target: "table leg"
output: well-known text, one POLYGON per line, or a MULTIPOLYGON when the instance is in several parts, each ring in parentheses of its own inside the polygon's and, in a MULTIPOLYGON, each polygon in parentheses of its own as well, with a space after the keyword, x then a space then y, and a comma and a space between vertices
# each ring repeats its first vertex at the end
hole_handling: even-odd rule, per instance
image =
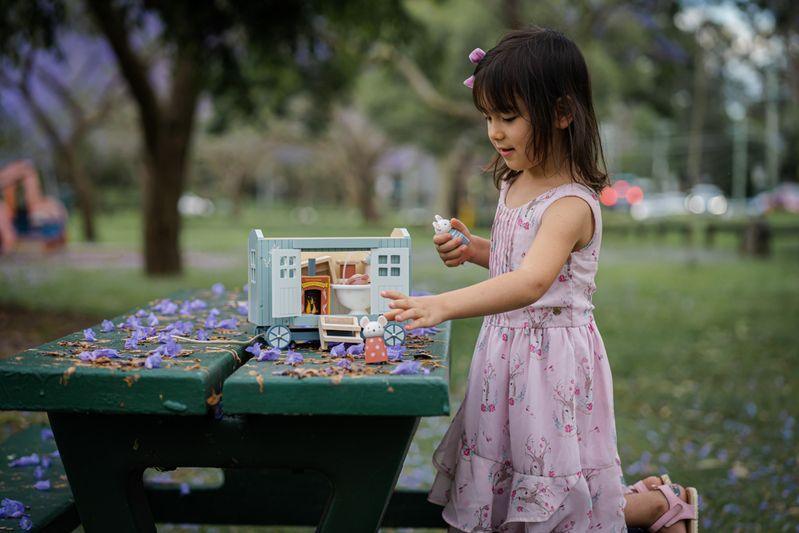
POLYGON ((331 480, 333 488, 330 500, 317 531, 325 533, 346 532, 374 532, 379 527, 396 483, 418 422, 418 418, 406 417, 394 417, 393 421, 374 426, 365 423, 366 434, 359 437, 357 447, 350 452, 354 457, 354 461, 342 461, 340 457, 330 457, 323 471, 331 480))
MULTIPOLYGON (((333 488, 317 530, 325 533, 376 531, 389 501, 418 421, 415 417, 320 416, 271 416, 227 417, 219 421, 204 416, 165 416, 50 413, 50 420, 83 525, 87 532, 156 531, 142 483, 143 469, 153 466, 171 467, 183 466, 259 469, 264 468, 302 468, 319 472, 330 480, 333 488)), ((243 497, 261 498, 266 496, 254 487, 243 497)), ((263 523, 270 523, 266 515, 263 523)))
POLYGON ((143 468, 132 467, 125 449, 134 443, 119 441, 114 431, 93 431, 88 427, 78 427, 62 419, 65 415, 50 413, 49 418, 80 517, 83 528, 87 531, 113 531, 117 533, 150 531, 155 532, 154 523, 147 504, 142 481, 143 468))

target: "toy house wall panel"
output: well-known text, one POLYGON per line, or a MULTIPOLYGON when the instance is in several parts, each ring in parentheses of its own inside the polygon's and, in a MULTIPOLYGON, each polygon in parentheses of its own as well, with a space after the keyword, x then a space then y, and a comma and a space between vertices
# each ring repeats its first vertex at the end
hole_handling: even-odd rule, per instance
POLYGON ((301 297, 300 249, 286 249, 274 248, 270 251, 271 261, 272 317, 283 317, 296 316, 302 314, 301 297))
POLYGON ((388 304, 389 300, 380 296, 380 292, 384 290, 393 290, 408 294, 409 290, 409 248, 393 247, 391 248, 380 248, 373 250, 370 267, 370 276, 372 284, 371 295, 371 314, 379 314, 389 311, 388 304))

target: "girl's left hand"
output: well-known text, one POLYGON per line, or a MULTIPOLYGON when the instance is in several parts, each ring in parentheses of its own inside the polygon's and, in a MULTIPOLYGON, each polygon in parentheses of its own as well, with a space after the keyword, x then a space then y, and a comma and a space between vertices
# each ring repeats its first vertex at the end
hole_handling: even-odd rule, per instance
POLYGON ((398 291, 381 291, 381 296, 392 300, 388 305, 393 309, 383 314, 387 319, 401 322, 407 320, 414 320, 409 324, 404 328, 408 330, 424 327, 433 327, 448 319, 446 309, 440 295, 435 295, 415 297, 409 297, 398 291))

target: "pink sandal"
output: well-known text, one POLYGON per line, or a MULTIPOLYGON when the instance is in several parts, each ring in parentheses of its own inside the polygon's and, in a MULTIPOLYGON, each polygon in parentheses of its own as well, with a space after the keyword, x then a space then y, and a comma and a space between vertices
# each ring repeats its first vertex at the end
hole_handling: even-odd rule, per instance
MULTIPOLYGON (((638 481, 630 487, 630 491, 634 493, 640 493, 649 492, 650 488, 645 484, 643 479, 638 481)), ((672 482, 668 474, 664 474, 657 476, 661 481, 663 486, 667 486, 673 483, 672 482)))
POLYGON ((657 487, 664 495, 668 502, 669 506, 668 510, 649 527, 649 531, 656 532, 665 527, 671 526, 682 520, 687 520, 687 529, 688 533, 698 533, 698 493, 694 487, 689 487, 685 488, 688 501, 686 502, 682 500, 675 494, 670 485, 662 485, 657 487))

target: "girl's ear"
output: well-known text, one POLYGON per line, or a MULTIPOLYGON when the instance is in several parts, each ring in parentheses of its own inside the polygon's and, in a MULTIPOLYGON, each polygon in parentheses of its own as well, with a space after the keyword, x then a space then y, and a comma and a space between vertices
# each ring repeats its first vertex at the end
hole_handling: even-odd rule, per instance
POLYGON ((556 115, 556 127, 559 129, 566 129, 573 122, 572 105, 572 100, 570 96, 557 98, 555 109, 556 115))

